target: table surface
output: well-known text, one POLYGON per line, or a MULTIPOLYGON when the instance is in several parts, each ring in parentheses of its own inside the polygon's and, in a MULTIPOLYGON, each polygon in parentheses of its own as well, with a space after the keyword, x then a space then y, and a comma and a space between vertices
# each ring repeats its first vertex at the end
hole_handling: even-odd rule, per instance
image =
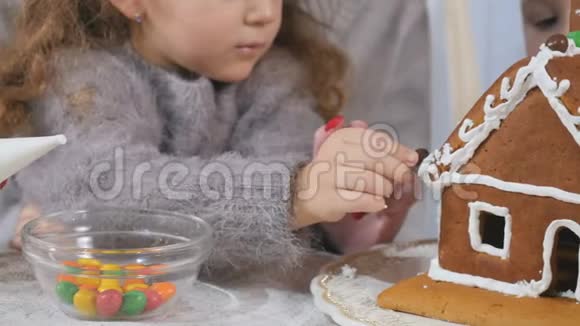
MULTIPOLYGON (((335 259, 335 257, 321 254, 309 257, 306 264, 308 268, 283 276, 270 274, 266 271, 249 271, 215 285, 198 282, 185 296, 168 316, 163 319, 139 323, 115 323, 115 325, 201 325, 216 326, 220 325, 285 326, 313 326, 334 325, 330 319, 316 309, 308 287, 311 279, 317 275, 321 267, 335 259)), ((36 281, 29 265, 19 253, 0 253, 0 319, 3 325, 33 325, 41 322, 42 326, 63 325, 111 325, 107 323, 83 322, 68 318, 45 296, 36 281)))

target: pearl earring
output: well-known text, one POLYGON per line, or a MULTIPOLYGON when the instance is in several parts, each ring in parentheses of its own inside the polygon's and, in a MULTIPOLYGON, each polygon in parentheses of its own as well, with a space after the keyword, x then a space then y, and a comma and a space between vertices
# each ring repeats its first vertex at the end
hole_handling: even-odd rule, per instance
POLYGON ((143 22, 143 18, 142 14, 136 14, 134 18, 135 21, 139 24, 141 24, 143 22))

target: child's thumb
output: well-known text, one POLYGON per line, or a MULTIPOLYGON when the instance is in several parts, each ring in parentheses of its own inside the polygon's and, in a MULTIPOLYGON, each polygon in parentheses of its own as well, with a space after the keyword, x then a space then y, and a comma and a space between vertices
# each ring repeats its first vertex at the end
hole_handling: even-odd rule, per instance
POLYGON ((340 129, 344 127, 344 117, 338 116, 331 120, 325 125, 320 127, 315 133, 314 138, 314 142, 313 155, 317 155, 320 148, 333 132, 340 129))

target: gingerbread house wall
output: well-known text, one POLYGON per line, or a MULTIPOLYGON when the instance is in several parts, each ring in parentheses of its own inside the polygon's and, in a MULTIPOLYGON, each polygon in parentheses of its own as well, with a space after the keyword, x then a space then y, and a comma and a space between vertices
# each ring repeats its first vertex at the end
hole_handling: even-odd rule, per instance
MULTIPOLYGON (((440 237, 440 252, 439 263, 445 270, 488 278, 511 283, 524 280, 540 280, 543 267, 543 241, 548 226, 555 220, 563 219, 572 220, 580 224, 580 205, 568 203, 551 198, 527 195, 502 191, 491 187, 472 185, 447 187, 442 194, 442 213, 440 237), (482 202, 495 206, 508 208, 512 219, 512 234, 509 258, 505 259, 476 251, 472 247, 468 231, 470 210, 469 203, 482 202)), ((578 145, 564 126, 541 92, 537 89, 530 92, 524 101, 508 117, 502 124, 501 128, 493 133, 478 149, 469 164, 459 171, 464 174, 480 174, 515 183, 558 188, 576 194, 580 193, 580 151, 578 145)), ((570 104, 574 106, 580 97, 580 89, 577 85, 568 95, 570 104)), ((476 105, 471 115, 479 109, 476 105)))
MULTIPOLYGON (((442 210, 441 231, 439 253, 439 263, 444 269, 454 272, 488 278, 509 283, 513 283, 524 280, 528 281, 541 279, 543 267, 543 244, 546 231, 551 223, 555 220, 564 219, 572 220, 580 224, 580 206, 563 202, 550 198, 529 196, 516 193, 509 193, 485 186, 474 185, 464 186, 458 187, 449 187, 444 191, 442 199, 442 210), (507 259, 476 251, 472 248, 469 232, 469 219, 470 211, 469 204, 475 202, 483 202, 494 206, 508 208, 512 221, 509 255, 507 259)), ((558 271, 552 266, 556 276, 558 271)))

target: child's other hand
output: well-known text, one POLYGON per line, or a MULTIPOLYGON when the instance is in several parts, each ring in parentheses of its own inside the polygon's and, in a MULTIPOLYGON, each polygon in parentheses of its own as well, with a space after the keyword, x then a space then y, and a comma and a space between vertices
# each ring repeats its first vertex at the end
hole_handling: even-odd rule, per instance
POLYGON ((36 206, 29 204, 25 206, 21 211, 18 223, 15 230, 15 234, 11 242, 10 241, 10 246, 15 249, 21 249, 22 245, 21 240, 21 231, 25 224, 34 219, 40 216, 40 212, 36 206))
POLYGON ((397 146, 395 152, 387 156, 388 150, 384 151, 384 155, 378 155, 371 150, 376 143, 389 144, 394 143, 390 136, 384 133, 366 129, 366 124, 357 121, 355 127, 340 129, 342 123, 335 125, 335 131, 325 135, 331 130, 326 129, 317 131, 315 149, 318 150, 313 161, 298 174, 297 183, 297 194, 294 205, 296 219, 294 226, 300 228, 319 223, 328 222, 336 222, 342 220, 346 214, 355 212, 376 213, 384 210, 386 205, 385 198, 391 197, 394 187, 412 184, 413 177, 409 166, 414 166, 419 158, 416 152, 403 146, 397 146))
POLYGON ((376 214, 366 214, 363 219, 357 218, 357 215, 349 214, 337 223, 322 223, 321 226, 324 231, 331 246, 339 252, 343 254, 347 254, 359 252, 381 243, 389 243, 393 241, 400 230, 407 216, 409 210, 414 204, 416 199, 412 192, 405 191, 400 199, 391 198, 387 200, 388 208, 376 214))

